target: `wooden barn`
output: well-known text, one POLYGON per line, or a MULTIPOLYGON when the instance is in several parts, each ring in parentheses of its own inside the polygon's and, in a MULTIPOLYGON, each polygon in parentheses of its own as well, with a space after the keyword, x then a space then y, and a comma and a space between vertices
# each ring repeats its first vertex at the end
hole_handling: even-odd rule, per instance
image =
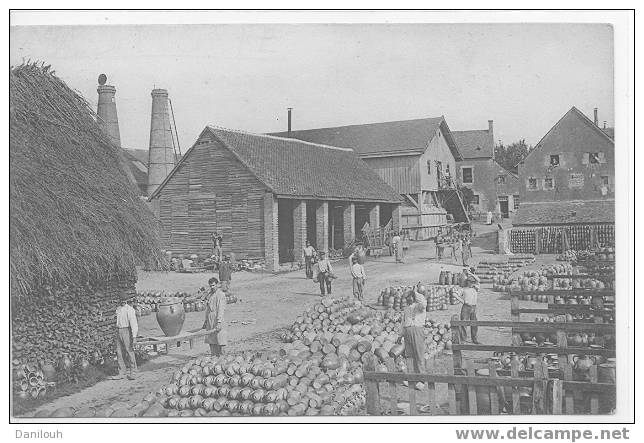
POLYGON ((234 253, 236 258, 265 258, 268 270, 276 270, 281 262, 298 261, 307 238, 318 250, 339 249, 357 236, 364 223, 381 227, 391 220, 395 229, 400 226, 400 196, 389 186, 350 149, 315 144, 297 140, 224 129, 208 126, 166 179, 149 198, 161 224, 163 245, 167 250, 177 253, 212 254, 211 232, 222 233, 224 252, 234 253))
POLYGON ((403 197, 402 218, 402 226, 416 239, 424 239, 433 237, 438 233, 436 228, 447 223, 447 213, 451 214, 456 221, 469 221, 468 215, 457 189, 457 163, 462 157, 444 117, 440 117, 419 119, 289 131, 278 133, 272 135, 354 149, 365 162, 387 183, 403 197))

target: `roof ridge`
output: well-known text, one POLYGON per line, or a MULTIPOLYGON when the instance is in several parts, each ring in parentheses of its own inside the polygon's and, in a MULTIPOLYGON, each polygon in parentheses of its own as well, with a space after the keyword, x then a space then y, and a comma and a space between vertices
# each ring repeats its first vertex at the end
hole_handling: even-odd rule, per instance
POLYGON ((353 149, 327 145, 323 144, 315 143, 290 137, 281 137, 268 134, 255 133, 247 131, 235 129, 232 129, 214 125, 208 125, 208 127, 214 130, 221 130, 229 132, 255 136, 265 138, 280 140, 286 140, 309 145, 319 147, 336 150, 351 152, 355 152, 353 149))
MULTIPOLYGON (((410 122, 426 120, 437 120, 444 119, 443 115, 435 117, 426 117, 411 119, 401 120, 397 120, 378 122, 364 123, 360 123, 345 125, 334 126, 294 130, 290 132, 302 132, 320 130, 324 130, 344 128, 362 126, 366 126, 395 123, 410 122)), ((278 131, 277 132, 273 132, 270 134, 280 133, 284 133, 288 131, 278 131)))

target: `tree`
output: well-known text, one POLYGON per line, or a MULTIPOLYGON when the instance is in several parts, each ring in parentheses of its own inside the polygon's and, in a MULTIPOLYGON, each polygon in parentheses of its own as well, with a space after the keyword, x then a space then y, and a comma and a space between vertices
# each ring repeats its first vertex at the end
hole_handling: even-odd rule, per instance
POLYGON ((467 210, 469 211, 471 209, 473 200, 474 200, 474 194, 473 190, 465 186, 460 186, 459 185, 458 190, 461 194, 462 198, 467 210))
POLYGON ((525 139, 522 139, 506 146, 501 140, 495 147, 495 160, 503 167, 511 171, 516 171, 517 166, 529 153, 533 148, 532 146, 526 144, 525 139))

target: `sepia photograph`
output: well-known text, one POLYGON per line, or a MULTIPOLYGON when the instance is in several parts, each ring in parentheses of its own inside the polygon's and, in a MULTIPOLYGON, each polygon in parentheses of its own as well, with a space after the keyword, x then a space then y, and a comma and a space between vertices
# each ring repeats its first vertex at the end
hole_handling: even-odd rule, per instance
POLYGON ((634 419, 633 274, 634 191, 632 106, 615 90, 633 75, 616 66, 626 48, 616 48, 617 16, 628 22, 635 16, 627 11, 570 15, 525 11, 521 17, 481 11, 473 18, 429 11, 381 12, 317 11, 249 15, 209 11, 166 11, 158 21, 153 11, 59 11, 13 10, 9 12, 9 422, 14 423, 253 423, 398 422, 607 423, 634 419))

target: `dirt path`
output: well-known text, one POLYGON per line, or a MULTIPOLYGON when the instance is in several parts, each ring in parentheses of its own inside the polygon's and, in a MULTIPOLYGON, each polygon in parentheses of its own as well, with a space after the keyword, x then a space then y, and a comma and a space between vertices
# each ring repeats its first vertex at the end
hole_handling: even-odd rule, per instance
MULTIPOLYGON (((280 346, 279 333, 280 329, 290 326, 298 314, 319 300, 319 287, 304 277, 304 270, 277 275, 246 273, 235 273, 233 277, 233 288, 240 301, 227 307, 226 317, 229 325, 230 352, 276 348, 280 346), (252 324, 242 325, 242 321, 252 324)), ((202 343, 193 349, 160 356, 140 366, 137 381, 105 380, 74 394, 57 399, 37 409, 53 410, 61 407, 72 406, 77 408, 91 406, 99 408, 118 401, 134 404, 141 400, 147 393, 155 391, 169 381, 173 372, 179 367, 196 356, 207 352, 207 345, 202 343)), ((366 302, 375 302, 382 288, 391 285, 413 284, 417 282, 436 283, 441 269, 458 270, 462 268, 448 262, 436 263, 434 243, 424 242, 413 242, 405 264, 396 264, 392 257, 386 256, 366 262, 367 283, 366 302)), ((139 290, 192 291, 206 284, 210 274, 149 273, 141 272, 137 286, 139 290)), ((479 320, 498 320, 509 319, 509 304, 507 295, 496 293, 485 287, 480 293, 479 320)), ((332 283, 334 296, 344 296, 351 292, 351 282, 346 259, 333 264, 335 272, 339 278, 332 283)), ((510 331, 486 329, 479 334, 481 340, 486 343, 510 343, 510 331)), ((142 318, 140 323, 141 335, 161 335, 154 314, 142 318)), ((183 330, 198 329, 203 323, 203 312, 188 313, 183 330)), ((430 318, 447 323, 452 315, 459 312, 461 306, 455 305, 444 311, 438 311, 428 314, 430 318)), ((434 361, 434 371, 443 373, 451 362, 451 358, 440 358, 434 361)), ((474 261, 490 257, 489 251, 474 247, 474 261)))

